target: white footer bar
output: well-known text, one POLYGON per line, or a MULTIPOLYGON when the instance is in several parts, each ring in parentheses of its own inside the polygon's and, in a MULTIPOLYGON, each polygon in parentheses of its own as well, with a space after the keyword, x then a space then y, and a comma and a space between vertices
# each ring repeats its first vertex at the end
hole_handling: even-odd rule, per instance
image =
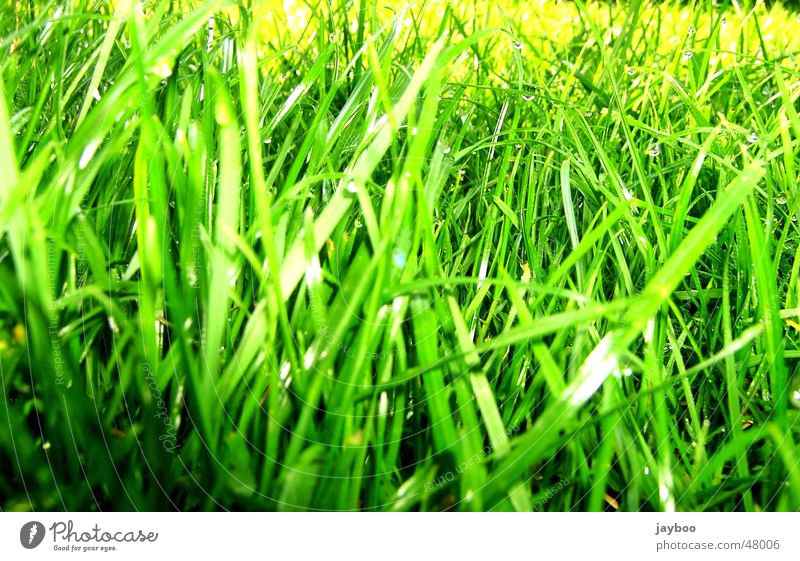
POLYGON ((800 559, 800 514, 759 513, 755 514, 689 514, 633 513, 597 514, 580 513, 484 514, 446 513, 442 514, 336 513, 2 513, 0 517, 0 559, 96 559, 121 560, 166 559, 170 556, 189 555, 204 559, 225 556, 252 556, 283 561, 291 559, 358 560, 497 559, 534 560, 589 555, 591 559, 772 559, 800 559))

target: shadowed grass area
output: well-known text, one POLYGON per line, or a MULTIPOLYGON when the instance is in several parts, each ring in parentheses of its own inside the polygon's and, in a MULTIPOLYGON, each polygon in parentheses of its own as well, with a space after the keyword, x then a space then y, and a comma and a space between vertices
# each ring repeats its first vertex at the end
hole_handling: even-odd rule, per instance
POLYGON ((800 338, 798 150, 800 146, 800 18, 781 4, 648 3, 516 2, 311 3, 70 0, 4 4, 0 9, 0 506, 4 510, 713 510, 797 510, 800 506, 798 426, 800 338))

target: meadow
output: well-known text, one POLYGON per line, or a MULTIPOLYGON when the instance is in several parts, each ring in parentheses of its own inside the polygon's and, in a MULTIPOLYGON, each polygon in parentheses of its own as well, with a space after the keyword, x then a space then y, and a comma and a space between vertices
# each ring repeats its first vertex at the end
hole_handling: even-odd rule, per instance
POLYGON ((800 329, 798 153, 800 149, 800 17, 790 4, 699 0, 685 2, 435 1, 351 1, 4 0, 0 10, 0 510, 768 511, 800 509, 800 329))

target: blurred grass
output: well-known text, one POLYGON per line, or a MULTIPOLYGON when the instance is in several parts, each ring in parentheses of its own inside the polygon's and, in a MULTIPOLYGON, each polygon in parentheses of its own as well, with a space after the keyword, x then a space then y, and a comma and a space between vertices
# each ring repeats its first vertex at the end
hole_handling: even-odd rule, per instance
POLYGON ((311 3, 309 2, 4 2, 0 20, 0 490, 2 510, 533 510, 797 510, 800 506, 798 435, 800 312, 797 181, 800 18, 784 4, 518 2, 311 3))

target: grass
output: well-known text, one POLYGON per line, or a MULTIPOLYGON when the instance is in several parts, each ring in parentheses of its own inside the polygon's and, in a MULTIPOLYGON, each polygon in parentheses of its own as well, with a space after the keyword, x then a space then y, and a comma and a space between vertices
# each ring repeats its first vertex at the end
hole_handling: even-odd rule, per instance
POLYGON ((542 2, 534 9, 517 2, 307 3, 70 0, 66 2, 6 2, 0 10, 0 378, 0 509, 5 510, 190 510, 767 511, 800 509, 800 378, 800 329, 798 153, 800 146, 800 19, 783 4, 542 2))

